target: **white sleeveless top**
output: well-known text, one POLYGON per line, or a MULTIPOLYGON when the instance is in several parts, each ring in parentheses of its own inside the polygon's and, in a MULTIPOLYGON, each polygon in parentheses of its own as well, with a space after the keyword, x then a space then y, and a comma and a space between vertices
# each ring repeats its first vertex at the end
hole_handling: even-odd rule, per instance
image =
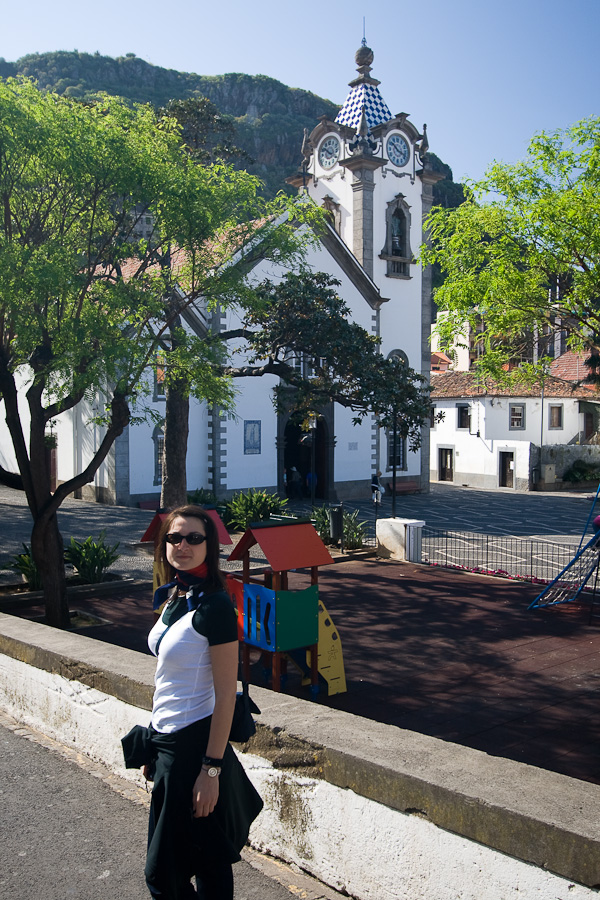
POLYGON ((212 714, 215 700, 210 651, 210 645, 237 640, 237 624, 236 615, 230 599, 226 594, 219 592, 205 598, 197 610, 187 611, 169 627, 165 621, 165 614, 168 622, 173 616, 173 609, 169 603, 149 634, 148 643, 151 652, 158 657, 151 724, 160 733, 172 733, 212 714))

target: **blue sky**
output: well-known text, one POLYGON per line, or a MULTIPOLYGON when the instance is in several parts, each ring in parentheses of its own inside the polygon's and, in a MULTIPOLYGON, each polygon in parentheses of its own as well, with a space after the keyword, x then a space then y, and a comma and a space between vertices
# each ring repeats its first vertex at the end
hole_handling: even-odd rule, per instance
POLYGON ((65 49, 119 56, 130 51, 156 65, 203 74, 238 72, 269 75, 290 86, 304 88, 341 104, 355 72, 354 55, 363 37, 363 15, 366 19, 366 38, 375 55, 372 75, 381 81, 380 90, 393 114, 406 110, 416 126, 427 122, 431 149, 454 169, 455 180, 480 177, 494 159, 513 163, 524 156, 529 139, 536 131, 560 129, 586 116, 600 114, 600 0, 429 0, 419 3, 374 4, 349 0, 342 4, 291 2, 287 0, 226 0, 222 3, 186 0, 103 0, 103 4, 81 4, 80 0, 29 0, 23 5, 6 3, 0 31, 0 55, 11 62, 28 53, 65 49))

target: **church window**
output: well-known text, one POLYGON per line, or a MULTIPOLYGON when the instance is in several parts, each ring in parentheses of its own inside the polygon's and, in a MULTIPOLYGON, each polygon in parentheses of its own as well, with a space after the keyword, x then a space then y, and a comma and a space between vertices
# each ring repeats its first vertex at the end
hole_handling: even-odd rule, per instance
POLYGON ((154 400, 165 399, 165 371, 166 363, 165 354, 159 353, 156 359, 156 363, 154 373, 154 400))
POLYGON ((325 215, 327 220, 339 236, 341 233, 341 205, 333 199, 330 195, 327 195, 323 198, 322 207, 325 211, 325 215))
POLYGON ((410 226, 411 222, 410 209, 402 194, 398 194, 387 206, 386 217, 386 241, 379 258, 387 260, 387 276, 410 278, 410 265, 414 262, 410 244, 410 226))
POLYGON ((157 425, 153 431, 154 455, 154 485, 161 485, 163 477, 164 436, 164 425, 157 425))

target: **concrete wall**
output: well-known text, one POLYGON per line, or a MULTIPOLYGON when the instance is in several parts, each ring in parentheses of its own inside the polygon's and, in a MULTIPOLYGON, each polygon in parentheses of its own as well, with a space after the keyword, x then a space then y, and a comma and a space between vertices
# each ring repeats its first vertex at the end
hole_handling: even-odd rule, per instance
MULTIPOLYGON (((600 787, 320 706, 253 687, 252 693, 262 710, 258 734, 240 757, 265 800, 265 809, 252 828, 252 845, 297 865, 329 885, 362 900, 458 900, 593 900, 600 884, 600 787)), ((87 638, 0 614, 0 704, 9 714, 134 779, 140 776, 122 769, 119 738, 134 724, 148 722, 154 664, 152 658, 87 638)))

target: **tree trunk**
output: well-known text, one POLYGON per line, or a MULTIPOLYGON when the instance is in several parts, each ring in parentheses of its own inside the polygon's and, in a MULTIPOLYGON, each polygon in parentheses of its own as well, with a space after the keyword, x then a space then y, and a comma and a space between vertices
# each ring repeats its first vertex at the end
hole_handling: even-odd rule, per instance
POLYGON ((187 481, 186 464, 189 427, 189 395, 186 383, 180 381, 167 385, 164 433, 164 451, 162 473, 162 483, 160 504, 162 509, 171 509, 187 503, 187 481))
POLYGON ((63 540, 58 525, 57 515, 55 513, 49 516, 41 516, 35 519, 31 539, 32 555, 42 576, 45 606, 45 624, 59 628, 68 628, 70 624, 70 618, 66 587, 63 540))

